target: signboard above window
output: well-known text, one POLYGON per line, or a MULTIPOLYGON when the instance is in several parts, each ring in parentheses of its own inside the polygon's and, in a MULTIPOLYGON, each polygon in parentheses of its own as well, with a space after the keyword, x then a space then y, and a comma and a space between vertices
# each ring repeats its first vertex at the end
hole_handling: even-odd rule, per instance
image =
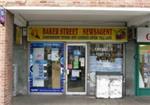
POLYGON ((150 28, 145 27, 141 27, 137 29, 137 42, 150 42, 150 28))
POLYGON ((58 27, 52 26, 54 27, 48 26, 31 26, 29 27, 28 28, 28 41, 80 41, 84 42, 91 41, 110 42, 127 42, 127 28, 125 27, 69 27, 71 26, 65 27, 58 27))

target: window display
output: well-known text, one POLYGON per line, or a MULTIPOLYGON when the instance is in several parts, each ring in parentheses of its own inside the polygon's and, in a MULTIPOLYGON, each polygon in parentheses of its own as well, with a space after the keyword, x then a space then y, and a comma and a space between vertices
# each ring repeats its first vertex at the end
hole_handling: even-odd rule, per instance
POLYGON ((140 63, 139 78, 139 87, 142 88, 150 88, 150 45, 139 45, 139 49, 140 63))
POLYGON ((90 67, 89 70, 92 71, 108 72, 122 72, 122 68, 123 54, 123 45, 121 44, 91 44, 90 47, 90 64, 89 62, 90 67))
MULTIPOLYGON (((96 83, 96 79, 95 81, 96 74, 97 72, 104 73, 102 72, 107 73, 112 73, 110 72, 120 73, 122 76, 123 72, 123 44, 104 43, 103 44, 101 43, 92 43, 90 44, 90 48, 89 65, 89 82, 88 86, 89 90, 88 90, 90 95, 94 95, 96 90, 95 91, 96 83)), ((105 85, 104 83, 103 86, 105 85)), ((106 88, 108 87, 103 87, 106 88)), ((102 88, 101 90, 103 90, 102 88)))
POLYGON ((30 92, 62 92, 64 91, 63 87, 64 73, 64 57, 63 59, 64 53, 64 44, 62 43, 31 43, 30 48, 30 92))

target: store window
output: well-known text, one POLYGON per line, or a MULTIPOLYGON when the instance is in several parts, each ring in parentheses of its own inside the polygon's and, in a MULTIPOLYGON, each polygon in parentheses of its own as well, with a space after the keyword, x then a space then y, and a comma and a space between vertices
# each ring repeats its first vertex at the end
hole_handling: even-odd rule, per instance
POLYGON ((64 53, 64 47, 63 43, 31 43, 30 48, 30 92, 61 92, 65 91, 63 89, 64 71, 64 57, 63 59, 64 53))
POLYGON ((123 45, 121 44, 91 44, 90 47, 90 71, 94 71, 107 72, 122 72, 122 68, 123 56, 123 45))
POLYGON ((139 45, 139 57, 140 61, 139 64, 140 62, 139 67, 140 67, 139 72, 139 87, 142 88, 150 88, 150 45, 141 45, 143 44, 139 45))
POLYGON ((123 74, 123 44, 119 44, 105 43, 104 44, 100 43, 94 43, 90 44, 90 52, 89 65, 88 63, 89 67, 89 81, 88 88, 89 88, 88 92, 90 95, 94 95, 95 93, 96 79, 95 81, 96 77, 95 79, 96 75, 96 72, 103 72, 108 73, 109 71, 109 73, 113 72, 123 74))

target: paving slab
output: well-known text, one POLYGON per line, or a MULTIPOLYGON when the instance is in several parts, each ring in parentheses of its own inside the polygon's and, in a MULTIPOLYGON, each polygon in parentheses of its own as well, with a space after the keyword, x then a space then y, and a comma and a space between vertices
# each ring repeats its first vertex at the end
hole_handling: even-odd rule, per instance
POLYGON ((63 95, 59 96, 53 95, 32 95, 30 96, 19 96, 13 97, 12 101, 12 105, 150 105, 150 97, 144 97, 128 96, 124 97, 120 99, 97 99, 93 96, 69 96, 63 95))

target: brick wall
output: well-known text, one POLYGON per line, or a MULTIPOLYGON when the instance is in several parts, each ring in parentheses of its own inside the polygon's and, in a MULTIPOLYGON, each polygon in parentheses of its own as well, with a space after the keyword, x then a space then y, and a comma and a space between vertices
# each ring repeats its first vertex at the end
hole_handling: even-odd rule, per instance
POLYGON ((18 5, 21 6, 59 6, 63 7, 65 6, 70 7, 74 6, 83 7, 150 7, 150 0, 0 0, 0 5, 11 6, 15 6, 13 5, 18 6, 18 5))
POLYGON ((13 30, 13 15, 11 15, 8 11, 6 14, 6 22, 5 27, 1 25, 0 26, 0 85, 1 83, 0 90, 0 105, 11 105, 11 101, 12 89, 12 46, 13 30))
POLYGON ((4 35, 5 37, 5 26, 4 28, 1 24, 0 26, 0 84, 1 82, 0 91, 0 105, 3 105, 4 101, 4 90, 5 82, 4 84, 5 78, 5 73, 4 72, 5 68, 5 64, 4 59, 5 61, 5 56, 3 56, 5 52, 5 46, 4 48, 5 40, 4 42, 5 38, 4 35))

